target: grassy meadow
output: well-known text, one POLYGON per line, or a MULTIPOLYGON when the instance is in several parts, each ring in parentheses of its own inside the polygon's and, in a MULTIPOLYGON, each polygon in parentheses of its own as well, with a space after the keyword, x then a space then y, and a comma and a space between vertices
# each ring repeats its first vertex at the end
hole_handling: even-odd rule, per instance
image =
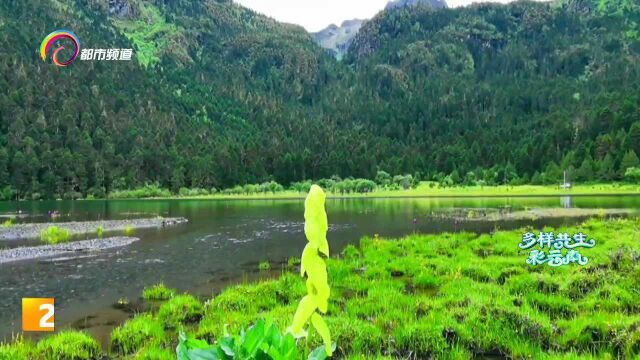
MULTIPOLYGON (((542 229, 524 229, 517 231, 497 231, 492 234, 454 233, 431 235, 413 235, 400 239, 363 238, 359 246, 349 246, 339 255, 328 260, 329 283, 332 291, 326 319, 337 347, 334 359, 465 359, 478 358, 549 359, 640 359, 640 219, 592 219, 578 226, 555 230, 572 234, 582 232, 597 240, 595 248, 579 250, 590 262, 585 266, 572 264, 557 268, 546 265, 532 266, 525 264, 529 253, 517 247, 524 231, 538 231, 542 229)), ((138 315, 113 331, 109 349, 100 349, 97 342, 82 332, 64 331, 35 343, 23 340, 0 346, 0 359, 97 359, 100 353, 116 359, 174 359, 179 329, 212 343, 226 332, 237 333, 261 318, 273 320, 282 331, 290 324, 298 302, 306 292, 304 280, 300 277, 295 260, 284 265, 279 279, 235 285, 208 299, 199 299, 187 294, 176 294, 162 285, 151 287, 144 292, 145 301, 157 302, 156 310, 138 315)), ((314 331, 298 345, 311 350, 322 342, 314 331)))
MULTIPOLYGON (((417 187, 406 189, 391 189, 377 188, 371 192, 361 193, 353 192, 349 193, 331 192, 327 194, 328 198, 365 198, 378 197, 382 198, 405 197, 470 197, 537 196, 584 195, 621 195, 640 194, 640 184, 608 183, 586 184, 575 185, 570 189, 563 189, 556 185, 526 185, 468 186, 441 187, 433 182, 421 182, 417 187)), ((186 196, 180 196, 176 198, 197 199, 291 199, 304 198, 307 193, 293 190, 282 190, 284 191, 242 194, 224 194, 220 193, 208 195, 186 196)))

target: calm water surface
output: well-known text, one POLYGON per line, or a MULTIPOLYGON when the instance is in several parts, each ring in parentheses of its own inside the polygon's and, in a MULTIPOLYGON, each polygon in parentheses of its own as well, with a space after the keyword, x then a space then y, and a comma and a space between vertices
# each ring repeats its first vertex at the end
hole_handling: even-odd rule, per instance
MULTIPOLYGON (((258 262, 269 260, 275 266, 292 256, 299 256, 306 243, 303 231, 303 200, 220 201, 216 200, 138 200, 132 201, 79 201, 0 203, 0 214, 22 212, 30 216, 25 221, 50 221, 45 214, 56 209, 63 215, 58 221, 135 218, 154 216, 179 216, 189 218, 188 224, 168 229, 140 231, 135 234, 142 240, 124 249, 102 252, 92 256, 61 261, 31 261, 0 265, 0 339, 9 337, 20 329, 21 297, 54 297, 56 302, 56 324, 64 327, 83 323, 104 342, 111 328, 128 315, 110 307, 121 298, 138 299, 144 286, 162 282, 180 290, 209 295, 215 286, 240 281, 256 271, 258 262)), ((600 196, 594 197, 466 198, 370 199, 327 200, 327 209, 330 224, 329 241, 333 253, 365 236, 396 237, 416 232, 427 233, 464 230, 485 233, 496 228, 510 229, 532 224, 560 226, 578 221, 574 219, 554 219, 531 221, 492 222, 484 221, 457 221, 432 216, 436 212, 458 208, 497 208, 510 207, 514 209, 541 207, 620 208, 640 209, 640 196, 600 196)))

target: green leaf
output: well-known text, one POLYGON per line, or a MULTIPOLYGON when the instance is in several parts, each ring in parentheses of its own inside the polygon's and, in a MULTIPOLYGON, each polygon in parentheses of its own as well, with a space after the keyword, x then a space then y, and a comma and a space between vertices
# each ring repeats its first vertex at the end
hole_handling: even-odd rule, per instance
POLYGON ((228 356, 233 357, 235 356, 235 346, 234 339, 230 337, 223 337, 219 342, 220 349, 228 356))
POLYGON ((176 349, 177 357, 178 360, 212 360, 227 359, 218 351, 220 350, 215 347, 210 346, 206 341, 190 338, 183 332, 181 331, 179 335, 179 344, 176 349))
MULTIPOLYGON (((330 356, 330 355, 327 354, 326 349, 324 346, 319 346, 310 353, 308 357, 308 360, 323 360, 330 356)), ((335 343, 333 344, 332 344, 330 349, 332 354, 334 352, 336 347, 335 343)))
MULTIPOLYGON (((216 350, 216 348, 210 348, 208 349, 197 349, 189 350, 186 354, 186 358, 183 360, 215 360, 230 359, 220 355, 216 350)), ((178 358, 181 360, 184 358, 178 358)))
POLYGON ((245 351, 246 355, 250 357, 255 357, 256 353, 259 348, 261 343, 265 340, 265 324, 263 320, 259 320, 254 326, 249 329, 245 336, 242 346, 245 351))
POLYGON ((292 334, 288 333, 282 338, 282 341, 280 347, 280 351, 283 355, 282 359, 287 360, 296 360, 299 358, 298 354, 298 350, 296 345, 296 341, 292 334))

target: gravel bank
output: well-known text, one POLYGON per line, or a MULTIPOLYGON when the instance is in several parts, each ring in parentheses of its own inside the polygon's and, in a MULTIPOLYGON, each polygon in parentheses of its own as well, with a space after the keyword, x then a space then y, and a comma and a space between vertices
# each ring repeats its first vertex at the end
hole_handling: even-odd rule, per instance
POLYGON ((444 218, 450 218, 461 221, 492 221, 525 220, 534 220, 544 218, 582 218, 612 216, 622 216, 631 214, 634 212, 629 209, 601 209, 579 208, 537 208, 522 210, 511 211, 510 209, 472 208, 458 208, 448 211, 444 211, 435 215, 444 218))
POLYGON ((116 220, 93 221, 77 222, 51 223, 43 223, 17 224, 7 228, 0 227, 0 240, 14 240, 39 238, 41 231, 46 229, 50 226, 55 226, 66 229, 73 235, 86 234, 95 233, 98 227, 102 227, 105 232, 116 231, 123 231, 129 227, 135 229, 158 228, 179 225, 189 221, 184 218, 159 218, 116 220))
POLYGON ((109 249, 126 246, 139 240, 138 238, 128 237, 111 237, 111 238, 87 240, 53 245, 46 245, 31 247, 22 247, 4 250, 0 250, 0 264, 16 261, 29 260, 66 255, 81 256, 91 252, 109 249))

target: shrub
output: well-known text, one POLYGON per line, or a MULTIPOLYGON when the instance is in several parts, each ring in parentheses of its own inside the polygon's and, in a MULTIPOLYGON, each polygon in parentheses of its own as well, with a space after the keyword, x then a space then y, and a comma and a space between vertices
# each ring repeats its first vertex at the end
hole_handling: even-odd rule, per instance
POLYGON ((405 190, 409 189, 410 188, 414 185, 414 179, 412 175, 397 175, 393 177, 393 184, 394 184, 405 190))
POLYGON ((375 178, 375 182, 380 186, 385 187, 391 184, 392 178, 390 174, 384 171, 378 171, 376 176, 375 178))
POLYGON ((108 197, 111 198, 127 199, 128 198, 144 198, 165 197, 169 197, 173 194, 167 189, 161 188, 157 182, 152 184, 147 184, 141 187, 135 189, 125 190, 116 190, 111 192, 108 197))
POLYGON ((357 179, 359 180, 355 180, 355 191, 359 193, 368 193, 373 192, 376 187, 376 183, 370 180, 366 179, 357 179))
POLYGON ((61 331, 60 333, 43 339, 39 341, 36 347, 37 359, 48 360, 56 360, 60 359, 71 360, 80 360, 99 359, 101 355, 101 351, 99 343, 84 332, 72 331, 61 331))
POLYGON ((189 197, 206 196, 210 194, 210 191, 206 189, 200 188, 194 188, 190 189, 185 187, 183 187, 179 189, 179 196, 184 197, 189 197))
POLYGON ((8 200, 12 200, 16 198, 17 191, 10 186, 4 186, 6 187, 0 189, 0 200, 4 201, 8 200))
POLYGON ((171 299, 175 296, 175 290, 166 287, 162 282, 152 287, 145 288, 143 291, 143 298, 146 300, 159 301, 163 301, 171 299))
POLYGON ((291 189, 297 192, 302 193, 308 193, 312 185, 312 181, 305 181, 303 182, 295 182, 291 184, 291 189))
POLYGON ((55 226, 50 226, 46 229, 41 231, 41 240, 49 244, 56 244, 69 241, 71 237, 69 230, 55 226))
POLYGON ((633 167, 626 169, 624 176, 627 181, 634 182, 640 182, 640 168, 636 167, 633 167))

